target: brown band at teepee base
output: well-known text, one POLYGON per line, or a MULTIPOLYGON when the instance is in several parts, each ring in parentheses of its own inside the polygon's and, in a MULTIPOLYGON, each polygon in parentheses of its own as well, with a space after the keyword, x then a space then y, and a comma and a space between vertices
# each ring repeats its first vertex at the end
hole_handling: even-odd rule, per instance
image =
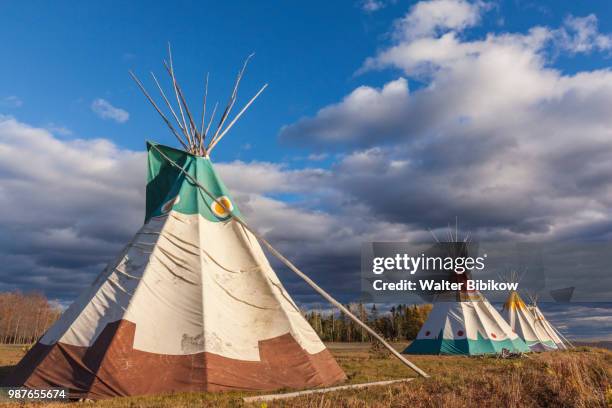
POLYGON ((58 343, 48 346, 38 342, 24 359, 20 362, 4 385, 37 388, 60 387, 69 389, 71 398, 85 398, 98 399, 121 396, 197 391, 257 390, 275 390, 283 388, 297 389, 331 385, 344 380, 346 376, 327 349, 312 355, 307 352, 288 334, 259 342, 260 361, 241 361, 205 352, 188 355, 165 355, 145 352, 133 349, 133 344, 136 326, 129 321, 121 320, 107 325, 91 347, 81 347, 58 343))

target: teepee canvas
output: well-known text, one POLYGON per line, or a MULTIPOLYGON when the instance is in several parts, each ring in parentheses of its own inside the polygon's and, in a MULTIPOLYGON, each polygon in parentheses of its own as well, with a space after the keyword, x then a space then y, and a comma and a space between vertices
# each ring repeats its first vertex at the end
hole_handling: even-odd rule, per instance
POLYGON ((305 319, 273 271, 256 237, 245 226, 236 203, 218 176, 209 157, 210 151, 236 120, 223 127, 235 98, 237 86, 208 146, 203 145, 209 126, 196 127, 176 81, 170 59, 169 71, 180 109, 179 130, 175 134, 187 149, 180 150, 152 143, 148 144, 148 181, 146 191, 146 213, 144 225, 122 251, 27 354, 8 378, 6 385, 34 388, 64 387, 69 389, 72 397, 99 398, 183 391, 246 390, 269 390, 287 387, 298 388, 328 385, 345 379, 345 374, 305 319))
MULTIPOLYGON (((414 341, 403 352, 409 354, 429 354, 472 355, 501 353, 503 349, 513 352, 526 352, 530 350, 479 291, 469 291, 464 284, 461 290, 433 294, 433 308, 414 341)), ((452 237, 453 242, 439 243, 427 254, 438 256, 467 257, 469 244, 465 242, 457 242, 457 237, 452 237)), ((444 279, 454 282, 465 282, 472 277, 469 271, 459 274, 451 271, 438 274, 444 279)))
POLYGON ((429 316, 415 339, 403 352, 410 354, 460 354, 465 355, 494 354, 501 353, 503 349, 513 352, 528 352, 529 348, 525 344, 510 328, 501 316, 481 294, 474 294, 472 300, 454 301, 439 301, 435 303, 429 316))
POLYGON ((256 239, 240 225, 229 220, 226 210, 205 196, 178 170, 171 167, 160 154, 166 155, 225 202, 235 212, 240 211, 215 172, 210 160, 167 147, 149 144, 146 222, 118 257, 98 276, 93 285, 74 302, 61 318, 40 340, 21 362, 11 377, 12 384, 34 388, 56 386, 69 388, 72 394, 94 398, 175 391, 248 389, 263 390, 287 387, 299 388, 332 384, 346 377, 290 297, 273 271, 256 239))
POLYGON ((503 307, 508 322, 513 331, 517 333, 525 342, 532 351, 545 351, 557 349, 556 342, 545 329, 543 325, 537 321, 536 317, 531 309, 524 302, 517 291, 512 291, 509 296, 503 307))
POLYGON ((539 331, 545 333, 551 341, 555 344, 557 349, 565 350, 572 346, 570 342, 558 331, 555 328, 545 317, 537 305, 536 297, 532 295, 532 304, 527 307, 533 317, 535 326, 537 327, 539 331))

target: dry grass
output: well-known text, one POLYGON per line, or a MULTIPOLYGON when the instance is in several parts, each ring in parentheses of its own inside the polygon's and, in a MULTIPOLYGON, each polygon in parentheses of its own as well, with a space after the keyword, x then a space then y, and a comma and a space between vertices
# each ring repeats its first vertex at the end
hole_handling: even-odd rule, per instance
POLYGON ((21 346, 4 345, 0 345, 0 380, 6 376, 11 369, 14 364, 19 361, 24 354, 25 349, 21 346))
MULTIPOLYGON (((191 407, 198 406, 231 407, 243 406, 252 407, 365 407, 463 407, 467 406, 496 407, 599 407, 612 406, 612 352, 595 348, 581 347, 573 351, 546 353, 531 355, 527 358, 504 360, 492 357, 474 358, 461 357, 411 356, 413 361, 432 375, 431 379, 417 379, 411 382, 388 386, 307 396, 283 401, 245 405, 241 398, 254 393, 184 393, 149 397, 119 398, 91 403, 73 403, 70 407, 114 408, 125 407, 191 407)), ((412 376, 411 372, 391 357, 382 357, 370 352, 369 345, 331 344, 330 349, 348 375, 350 383, 357 383, 412 376)), ((18 348, 4 348, 0 347, 0 365, 4 366, 16 362, 22 353, 18 348)), ((35 404, 39 407, 65 407, 65 403, 35 404)), ((0 407, 15 407, 19 404, 0 404, 0 407)), ((6 367, 1 367, 0 376, 6 374, 6 367)))

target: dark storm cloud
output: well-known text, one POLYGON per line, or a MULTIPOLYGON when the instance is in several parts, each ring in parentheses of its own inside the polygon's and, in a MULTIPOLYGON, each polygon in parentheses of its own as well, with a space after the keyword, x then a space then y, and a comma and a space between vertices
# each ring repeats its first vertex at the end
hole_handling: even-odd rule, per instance
POLYGON ((0 253, 0 290, 39 290, 63 300, 74 298, 79 291, 86 287, 129 239, 142 220, 144 183, 144 154, 121 150, 108 141, 102 140, 80 141, 60 141, 46 130, 29 126, 10 117, 0 117, 0 253))
POLYGON ((612 341, 612 303, 594 303, 564 304, 544 303, 539 305, 542 311, 553 325, 565 335, 569 334, 574 341, 603 340, 612 341))
MULTIPOLYGON (((0 121, 0 201, 3 209, 0 218, 0 290, 41 290, 51 297, 66 302, 73 300, 118 253, 143 222, 145 154, 120 149, 107 141, 61 141, 44 129, 31 127, 12 118, 4 117, 0 121)), ((344 195, 330 183, 331 172, 320 169, 291 170, 280 164, 237 162, 216 165, 249 222, 323 286, 349 301, 353 296, 352 290, 345 290, 351 282, 359 283, 359 249, 362 241, 377 239, 402 239, 410 234, 403 226, 380 222, 353 206, 331 214, 329 201, 341 200, 344 195), (289 204, 266 195, 289 193, 301 198, 289 204), (355 222, 352 214, 359 214, 359 222, 355 222)), ((316 301, 318 295, 298 281, 289 270, 281 270, 283 280, 300 301, 316 301)))

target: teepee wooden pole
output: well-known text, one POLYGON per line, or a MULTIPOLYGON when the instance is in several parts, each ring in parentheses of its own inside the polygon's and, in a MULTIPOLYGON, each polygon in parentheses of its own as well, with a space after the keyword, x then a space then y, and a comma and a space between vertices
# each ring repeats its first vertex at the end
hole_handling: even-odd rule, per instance
POLYGON ((565 341, 570 347, 568 348, 575 348, 575 347, 571 341, 559 330, 549 322, 549 324, 554 332, 560 337, 562 341, 565 341))
MULTIPOLYGON (((164 60, 164 64, 171 78, 177 102, 183 123, 184 128, 187 129, 188 127, 183 111, 177 87, 176 79, 174 74, 172 53, 170 44, 168 41, 169 66, 164 60)), ((193 142, 190 136, 188 130, 188 139, 190 147, 189 151, 192 152, 193 146, 193 142)))
POLYGON ((211 125, 213 122, 218 106, 218 102, 216 102, 214 106, 213 110, 209 119, 208 124, 206 127, 206 129, 204 132, 204 136, 208 135, 211 125))
POLYGON ((252 52, 246 59, 241 70, 239 72, 235 81, 235 83, 227 105, 220 119, 219 123, 211 141, 214 141, 222 130, 223 126, 233 107, 236 101, 237 97, 238 89, 243 76, 250 60, 254 55, 252 52))
POLYGON ((409 382, 415 379, 413 378, 403 378, 401 379, 389 380, 345 385, 325 388, 320 388, 294 392, 253 396, 249 397, 243 397, 244 403, 265 402, 286 399, 295 398, 307 395, 326 393, 344 390, 359 389, 378 386, 383 386, 409 382))
POLYGON ((209 154, 216 145, 221 139, 231 128, 236 122, 244 113, 263 91, 267 88, 268 84, 265 84, 257 93, 256 95, 252 97, 249 101, 222 132, 216 137, 215 137, 207 148, 207 154, 209 154))
POLYGON ((157 105, 153 99, 146 90, 144 86, 134 73, 130 70, 129 73, 138 86, 145 96, 155 109, 162 118, 171 131, 177 139, 186 150, 190 150, 187 145, 179 135, 179 134, 174 128, 170 122, 157 105))
POLYGON ((174 75, 173 68, 167 66, 166 63, 166 68, 171 76, 176 90, 178 92, 178 96, 180 99, 179 105, 181 102, 187 115, 189 127, 191 131, 192 139, 193 144, 194 148, 197 147, 197 142, 199 137, 197 127, 194 121, 185 98, 183 93, 174 75))
POLYGON ((183 133, 187 138, 187 130, 183 128, 183 126, 177 116, 172 106, 172 105, 167 98, 161 86, 153 72, 150 72, 151 75, 160 92, 161 95, 169 109, 179 127, 183 132, 183 133))
POLYGON ((347 315, 352 320, 368 332, 373 337, 379 341, 396 357, 404 364, 423 377, 428 378, 429 375, 403 356, 396 350, 380 335, 357 317, 351 311, 320 287, 311 279, 278 251, 263 237, 250 227, 226 205, 223 201, 219 200, 198 181, 160 150, 156 145, 152 146, 174 167, 178 169, 194 184, 210 197, 213 201, 224 209, 231 215, 232 219, 252 234, 277 258, 286 266, 302 279, 318 293, 329 302, 347 315))
POLYGON ((201 119, 200 140, 200 147, 203 147, 203 139, 205 136, 204 132, 205 130, 205 120, 207 104, 208 85, 209 83, 209 73, 207 73, 206 78, 205 85, 205 89, 203 99, 203 105, 201 119))
POLYGON ((193 152, 194 154, 198 145, 197 143, 199 138, 198 131, 190 111, 183 93, 174 74, 173 67, 164 62, 165 67, 172 79, 173 84, 177 98, 177 102, 179 105, 181 115, 184 121, 183 108, 186 115, 189 121, 184 125, 189 127, 189 133, 191 136, 191 144, 193 147, 193 152))
POLYGON ((238 223, 242 225, 254 235, 276 257, 330 303, 338 308, 356 323, 367 331, 373 337, 379 341, 394 355, 403 363, 425 378, 430 376, 403 356, 389 344, 375 331, 357 317, 348 309, 320 287, 312 280, 279 252, 266 240, 247 226, 239 219, 235 218, 238 223))

